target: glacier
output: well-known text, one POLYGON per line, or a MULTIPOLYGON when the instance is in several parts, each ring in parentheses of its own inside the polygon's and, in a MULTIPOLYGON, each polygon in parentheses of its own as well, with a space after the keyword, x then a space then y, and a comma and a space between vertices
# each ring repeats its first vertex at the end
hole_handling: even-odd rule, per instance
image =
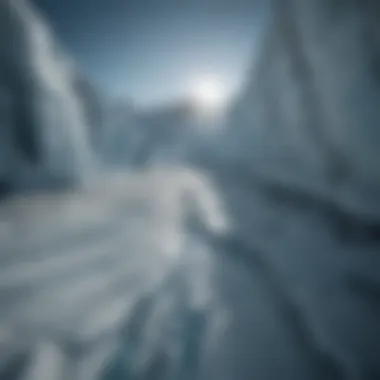
POLYGON ((331 0, 271 0, 247 81, 231 105, 222 126, 211 135, 189 133, 195 120, 187 115, 188 103, 140 113, 128 103, 109 104, 53 41, 47 24, 25 0, 0 1, 0 127, 1 181, 15 188, 60 179, 83 182, 83 186, 59 191, 40 191, 33 194, 15 194, 0 203, 0 379, 51 379, 148 380, 205 379, 374 380, 380 378, 379 271, 379 134, 378 17, 380 9, 375 2, 339 2, 331 0), (153 137, 157 127, 161 132, 159 142, 153 137), (139 165, 139 161, 152 160, 153 165, 139 165))

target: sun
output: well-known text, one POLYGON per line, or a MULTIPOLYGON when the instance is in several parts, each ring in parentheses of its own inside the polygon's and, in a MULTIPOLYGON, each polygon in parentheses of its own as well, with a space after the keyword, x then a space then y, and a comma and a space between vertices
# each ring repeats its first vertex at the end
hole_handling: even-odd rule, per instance
POLYGON ((201 109, 208 110, 216 110, 223 106, 226 96, 226 92, 223 83, 215 78, 208 77, 206 78, 202 78, 195 81, 193 92, 193 96, 194 100, 198 105, 201 109))

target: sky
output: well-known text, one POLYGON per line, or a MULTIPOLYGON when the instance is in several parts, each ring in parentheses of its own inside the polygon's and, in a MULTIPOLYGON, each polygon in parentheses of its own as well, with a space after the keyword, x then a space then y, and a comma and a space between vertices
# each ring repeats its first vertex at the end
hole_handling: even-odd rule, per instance
POLYGON ((132 99, 136 104, 151 105, 189 96, 192 89, 199 78, 212 77, 223 83, 228 92, 233 92, 239 87, 249 66, 260 19, 260 11, 256 0, 33 0, 49 21, 57 36, 85 73, 111 96, 132 99))

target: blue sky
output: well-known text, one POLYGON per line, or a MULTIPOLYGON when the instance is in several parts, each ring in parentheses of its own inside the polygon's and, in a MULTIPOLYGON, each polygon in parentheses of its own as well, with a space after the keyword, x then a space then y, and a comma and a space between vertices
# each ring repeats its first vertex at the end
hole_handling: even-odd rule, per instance
POLYGON ((86 73, 91 77, 112 96, 132 98, 137 104, 149 104, 160 103, 179 97, 187 96, 191 87, 198 77, 215 76, 231 91, 237 87, 242 80, 250 62, 254 45, 254 39, 260 20, 260 9, 254 0, 176 0, 67 0, 63 1, 51 0, 33 0, 52 24, 56 34, 86 73))

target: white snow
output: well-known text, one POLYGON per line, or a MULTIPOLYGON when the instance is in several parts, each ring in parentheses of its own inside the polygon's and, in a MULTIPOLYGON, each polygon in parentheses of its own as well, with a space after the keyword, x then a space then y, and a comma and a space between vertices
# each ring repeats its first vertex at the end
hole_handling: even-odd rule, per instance
MULTIPOLYGON (((19 366, 25 379, 95 379, 102 374, 106 380, 124 378, 152 379, 271 380, 379 379, 380 331, 378 320, 379 268, 379 196, 378 153, 379 83, 369 64, 378 51, 363 48, 364 19, 369 17, 364 6, 348 4, 346 10, 333 19, 325 3, 318 0, 293 0, 294 7, 284 9, 282 0, 274 0, 279 19, 269 20, 246 86, 232 108, 229 129, 220 143, 201 147, 207 154, 207 172, 187 168, 182 164, 166 165, 174 156, 138 171, 109 171, 76 190, 12 196, 0 205, 0 372, 19 351, 32 353, 26 366, 19 366), (312 71, 312 79, 304 79, 298 65, 304 65, 312 71), (288 35, 288 16, 300 34, 288 35), (346 170, 337 177, 341 162, 346 170), (296 53, 303 49, 304 60, 296 53)), ((3 149, 2 174, 28 172, 29 178, 38 171, 42 178, 48 173, 71 175, 71 168, 81 177, 94 165, 83 104, 71 88, 76 69, 56 48, 44 23, 23 0, 3 0, 0 16, 0 31, 12 29, 21 48, 15 52, 13 73, 20 76, 23 88, 36 94, 36 103, 25 111, 38 127, 45 165, 37 169, 16 151, 3 149), (53 92, 59 100, 42 111, 53 92), (70 156, 70 162, 66 168, 59 167, 70 156)), ((175 141, 181 149, 183 140, 173 131, 183 119, 171 109, 168 114, 155 114, 164 141, 154 141, 149 154, 163 151, 175 141)), ((131 115, 127 108, 111 120, 106 147, 110 148, 121 137, 134 135, 136 125, 123 124, 131 115)), ((9 111, 14 89, 12 82, 1 82, 0 107, 9 111)), ((12 112, 5 111, 0 124, 3 137, 12 130, 12 112)), ((0 69, 10 48, 5 35, 0 34, 0 69)), ((189 153, 199 154, 192 145, 189 153)))
MULTIPOLYGON (((16 335, 4 336, 0 343, 2 347, 25 345, 32 347, 36 360, 28 378, 33 379, 39 371, 52 371, 53 361, 46 368, 40 363, 55 350, 62 350, 62 341, 73 341, 84 346, 90 342, 96 342, 99 337, 107 343, 105 336, 114 336, 136 302, 145 293, 154 291, 166 273, 188 249, 187 245, 186 214, 196 206, 195 213, 201 213, 210 229, 221 234, 228 226, 210 184, 199 174, 177 168, 157 168, 150 172, 110 174, 106 182, 91 189, 67 193, 15 197, 2 205, 0 212, 2 224, 9 232, 0 239, 1 262, 0 293, 8 295, 0 306, 0 323, 4 331, 16 331, 16 335), (184 196, 192 202, 183 202, 184 196)), ((51 373, 49 379, 58 378, 56 374, 51 373)))

